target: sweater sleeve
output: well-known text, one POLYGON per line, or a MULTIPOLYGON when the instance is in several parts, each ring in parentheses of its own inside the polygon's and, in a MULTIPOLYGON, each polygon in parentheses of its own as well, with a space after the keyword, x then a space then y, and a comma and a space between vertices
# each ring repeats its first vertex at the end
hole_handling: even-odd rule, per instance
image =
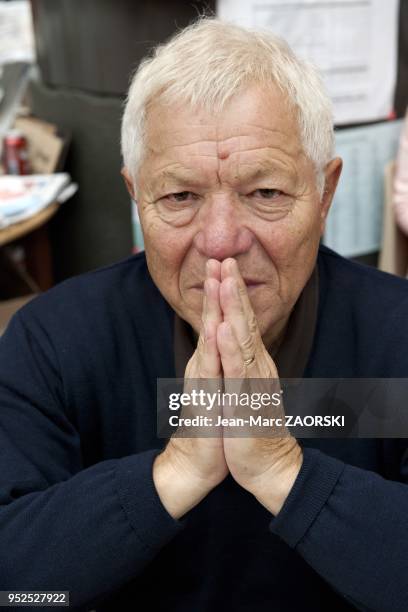
POLYGON ((37 331, 34 338, 17 313, 0 343, 0 590, 70 590, 70 605, 79 609, 116 590, 131 579, 152 560, 156 553, 182 529, 182 523, 173 519, 161 504, 152 479, 152 463, 158 451, 152 450, 122 458, 103 461, 85 469, 82 464, 80 437, 64 404, 64 391, 55 353, 45 331, 37 331))
MULTIPOLYGON (((400 482, 386 480, 378 474, 346 464, 315 449, 305 448, 303 465, 296 481, 279 514, 272 521, 270 527, 272 532, 279 536, 302 556, 308 564, 339 592, 359 609, 380 612, 405 612, 408 608, 408 485, 400 482)), ((408 457, 406 452, 401 471, 403 477, 408 467, 408 457)))

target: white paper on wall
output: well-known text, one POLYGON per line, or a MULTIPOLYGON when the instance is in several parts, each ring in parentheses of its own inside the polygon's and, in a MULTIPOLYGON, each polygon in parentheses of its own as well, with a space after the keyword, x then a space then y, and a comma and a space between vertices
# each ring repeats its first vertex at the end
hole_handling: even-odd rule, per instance
POLYGON ((31 8, 29 0, 13 0, 13 2, 0 2, 0 65, 5 63, 16 62, 35 62, 34 41, 31 8))
POLYGON ((320 69, 329 93, 333 101, 336 124, 359 123, 388 117, 393 109, 393 98, 396 81, 397 57, 398 0, 264 0, 218 0, 217 13, 220 18, 249 27, 269 29, 286 40, 297 54, 312 62, 320 69))
POLYGON ((397 120, 364 127, 346 129, 336 132, 336 155, 343 158, 343 170, 327 222, 323 243, 345 256, 357 256, 379 250, 381 243, 384 196, 384 173, 385 165, 396 157, 403 120, 397 120))

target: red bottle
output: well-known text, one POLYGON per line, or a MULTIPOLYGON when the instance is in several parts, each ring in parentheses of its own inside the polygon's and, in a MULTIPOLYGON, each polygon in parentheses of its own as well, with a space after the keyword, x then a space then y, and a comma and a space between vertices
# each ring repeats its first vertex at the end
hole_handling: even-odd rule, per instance
POLYGON ((23 175, 30 174, 28 155, 27 139, 19 130, 11 130, 5 134, 3 142, 3 164, 5 173, 13 175, 23 175))

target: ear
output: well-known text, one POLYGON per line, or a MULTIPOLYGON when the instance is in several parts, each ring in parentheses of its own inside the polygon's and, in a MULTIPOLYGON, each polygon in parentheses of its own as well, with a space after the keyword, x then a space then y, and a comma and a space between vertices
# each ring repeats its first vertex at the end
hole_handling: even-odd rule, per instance
POLYGON ((330 161, 326 166, 324 171, 325 177, 324 190, 320 204, 321 210, 321 234, 324 230, 327 216, 332 203, 335 191, 338 183, 342 168, 342 159, 338 157, 330 161))
POLYGON ((126 186, 127 189, 132 199, 136 202, 137 200, 136 194, 134 186, 133 181, 127 168, 123 167, 121 171, 121 173, 124 179, 126 186))

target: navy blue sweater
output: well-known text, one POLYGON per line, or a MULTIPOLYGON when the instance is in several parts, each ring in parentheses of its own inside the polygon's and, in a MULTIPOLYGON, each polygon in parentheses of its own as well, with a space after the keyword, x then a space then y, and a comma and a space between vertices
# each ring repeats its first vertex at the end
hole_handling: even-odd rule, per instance
MULTIPOLYGON (((162 444, 155 436, 156 377, 174 377, 173 313, 151 281, 143 253, 109 267, 65 282, 27 305, 13 319, 0 344, 0 590, 69 590, 75 609, 117 610, 138 609, 172 612, 232 611, 239 612, 370 610, 391 612, 408 610, 408 454, 405 440, 304 440, 304 463, 294 486, 279 515, 274 517, 229 477, 180 521, 173 520, 162 506, 152 482, 152 462, 162 444)), ((320 287, 318 323, 305 377, 408 377, 408 282, 347 261, 323 247, 318 254, 320 287)))

